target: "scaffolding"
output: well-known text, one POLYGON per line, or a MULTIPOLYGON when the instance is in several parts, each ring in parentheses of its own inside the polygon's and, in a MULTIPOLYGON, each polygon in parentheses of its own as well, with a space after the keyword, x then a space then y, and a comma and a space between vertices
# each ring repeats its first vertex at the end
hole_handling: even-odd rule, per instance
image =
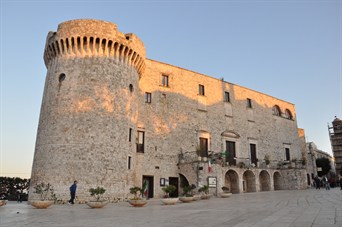
POLYGON ((334 121, 330 124, 328 122, 328 130, 331 143, 331 145, 335 161, 336 167, 336 173, 340 175, 342 175, 342 120, 338 119, 340 118, 335 117, 334 121))

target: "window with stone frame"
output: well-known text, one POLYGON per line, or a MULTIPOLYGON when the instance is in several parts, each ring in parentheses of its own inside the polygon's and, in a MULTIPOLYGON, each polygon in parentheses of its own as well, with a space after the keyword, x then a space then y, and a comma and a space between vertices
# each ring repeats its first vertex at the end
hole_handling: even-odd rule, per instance
POLYGON ((273 115, 277 116, 281 116, 281 112, 279 107, 280 106, 277 105, 273 106, 272 110, 273 114, 273 115))
POLYGON ((151 103, 151 100, 152 94, 148 92, 146 92, 145 95, 145 103, 151 103))
POLYGON ((198 94, 202 96, 205 96, 205 89, 204 85, 199 84, 199 90, 198 94))
POLYGON ((169 76, 167 75, 162 75, 161 81, 162 85, 162 86, 167 87, 169 87, 169 76))
POLYGON ((224 102, 230 102, 230 93, 226 91, 224 93, 224 102))
POLYGON ((132 140, 132 135, 133 129, 131 128, 129 128, 129 142, 133 141, 132 140))
POLYGON ((285 118, 290 120, 294 119, 293 118, 292 114, 290 110, 286 109, 285 112, 285 118))
POLYGON ((285 159, 286 161, 290 161, 290 149, 289 148, 285 148, 285 159))
POLYGON ((131 164, 132 157, 130 156, 128 156, 128 163, 127 163, 129 171, 131 168, 131 166, 132 162, 131 164))
POLYGON ((143 131, 138 131, 137 146, 137 153, 144 153, 144 136, 145 132, 143 131))
POLYGON ((248 102, 246 103, 248 108, 252 108, 252 100, 249 98, 248 97, 246 101, 248 102))
POLYGON ((199 143, 200 147, 200 156, 203 157, 208 157, 208 140, 209 139, 205 138, 200 137, 199 139, 200 145, 199 143))

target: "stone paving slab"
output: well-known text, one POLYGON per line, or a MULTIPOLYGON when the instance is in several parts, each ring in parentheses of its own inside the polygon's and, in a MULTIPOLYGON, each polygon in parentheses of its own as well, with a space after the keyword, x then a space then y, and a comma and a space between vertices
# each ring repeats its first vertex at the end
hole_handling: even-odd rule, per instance
POLYGON ((238 194, 234 194, 229 198, 212 198, 208 200, 202 200, 190 203, 179 203, 170 206, 164 205, 157 199, 151 199, 146 207, 138 208, 131 207, 128 203, 124 202, 113 204, 108 204, 105 208, 99 209, 90 209, 86 204, 64 205, 53 205, 47 209, 36 209, 26 203, 19 204, 15 202, 9 202, 7 205, 0 207, 0 227, 15 226, 56 227, 65 226, 80 227, 86 226, 105 227, 109 226, 140 227, 155 227, 164 226, 169 227, 186 226, 209 227, 213 226, 252 227, 326 227, 342 227, 342 190, 335 188, 328 191, 311 189, 295 191, 278 191, 238 194))

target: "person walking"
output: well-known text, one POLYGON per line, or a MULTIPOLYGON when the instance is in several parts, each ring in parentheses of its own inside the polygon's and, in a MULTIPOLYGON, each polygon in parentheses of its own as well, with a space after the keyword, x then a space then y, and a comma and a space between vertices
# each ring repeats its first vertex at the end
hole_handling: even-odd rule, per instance
POLYGON ((316 187, 316 191, 318 188, 320 191, 320 185, 321 187, 320 183, 321 184, 320 180, 317 175, 314 179, 316 187))
POLYGON ((17 203, 22 203, 22 196, 20 192, 17 192, 17 203))
POLYGON ((329 182, 326 176, 324 176, 323 179, 323 183, 326 190, 330 190, 330 187, 329 182))
POLYGON ((77 181, 75 179, 74 183, 70 186, 70 193, 71 197, 68 203, 70 204, 74 204, 74 202, 76 194, 77 185, 77 181))

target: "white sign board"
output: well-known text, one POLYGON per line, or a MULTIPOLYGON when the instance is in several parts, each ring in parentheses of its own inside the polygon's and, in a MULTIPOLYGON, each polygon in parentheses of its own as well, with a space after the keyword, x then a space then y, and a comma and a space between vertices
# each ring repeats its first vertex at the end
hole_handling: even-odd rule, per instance
POLYGON ((208 177, 208 183, 209 187, 214 188, 216 188, 217 182, 217 181, 216 177, 208 177))

